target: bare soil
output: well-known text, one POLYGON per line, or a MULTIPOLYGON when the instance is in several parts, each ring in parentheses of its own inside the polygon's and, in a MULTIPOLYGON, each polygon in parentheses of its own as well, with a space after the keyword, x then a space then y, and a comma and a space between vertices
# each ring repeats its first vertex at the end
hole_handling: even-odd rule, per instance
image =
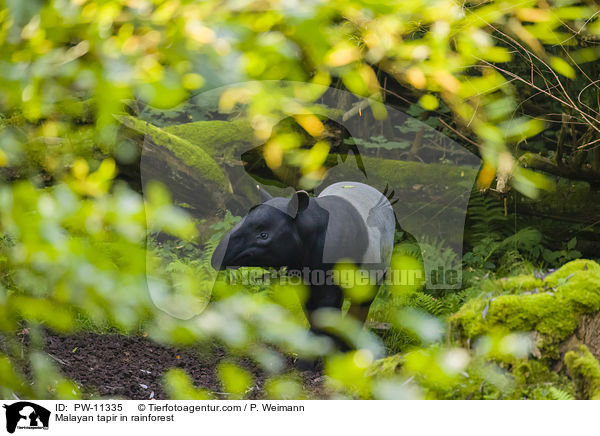
MULTIPOLYGON (((198 388, 208 389, 217 398, 227 399, 229 394, 224 392, 216 373, 217 364, 227 357, 223 349, 215 346, 201 352, 194 348, 175 348, 161 345, 144 336, 127 336, 116 334, 80 333, 68 336, 48 333, 46 337, 46 351, 57 363, 64 375, 77 383, 88 396, 95 398, 102 397, 136 399, 167 399, 162 377, 169 368, 180 368, 186 371, 198 388)), ((313 398, 323 398, 325 394, 322 372, 319 368, 301 372, 306 396, 313 398)), ((248 394, 251 399, 263 398, 264 373, 250 359, 237 359, 240 365, 253 373, 255 384, 248 394)), ((288 359, 289 370, 293 369, 292 359, 288 359)))

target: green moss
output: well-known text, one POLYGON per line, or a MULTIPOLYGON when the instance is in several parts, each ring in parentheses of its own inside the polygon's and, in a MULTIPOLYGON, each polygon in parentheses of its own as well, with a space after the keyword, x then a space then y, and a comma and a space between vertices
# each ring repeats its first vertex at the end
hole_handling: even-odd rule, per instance
POLYGON ((578 259, 567 263, 558 270, 547 276, 544 281, 550 286, 557 286, 577 273, 588 273, 588 277, 593 276, 600 277, 600 266, 596 262, 584 259, 578 259))
POLYGON ((529 276, 525 276, 497 282, 499 286, 506 289, 521 285, 524 290, 539 289, 537 293, 531 294, 501 295, 493 299, 479 298, 468 301, 451 319, 454 325, 458 327, 466 337, 471 338, 497 331, 506 332, 523 332, 536 331, 540 334, 537 345, 544 356, 551 358, 559 358, 558 345, 569 337, 577 327, 581 314, 600 311, 600 266, 591 260, 577 260, 568 263, 542 281, 529 276))
POLYGON ((552 371, 549 367, 539 360, 529 360, 519 359, 513 363, 512 373, 519 385, 537 385, 547 383, 558 384, 560 377, 557 373, 552 371))
POLYGON ((200 121, 166 127, 164 131, 188 141, 192 144, 200 147, 213 157, 224 157, 233 158, 233 152, 241 147, 252 143, 254 136, 253 128, 244 120, 230 121, 217 121, 200 121))
POLYGON ((534 359, 515 359, 511 364, 511 371, 516 383, 516 388, 512 399, 573 399, 573 386, 569 377, 565 374, 554 372, 545 362, 534 359))
MULTIPOLYGON (((437 196, 455 195, 457 193, 462 196, 466 192, 471 192, 474 179, 478 170, 467 166, 451 166, 433 163, 425 164, 418 162, 386 159, 363 156, 363 160, 370 181, 387 183, 397 189, 420 196, 429 189, 434 189, 437 196), (425 180, 427 185, 422 185, 425 180)), ((347 164, 344 168, 336 168, 335 173, 344 175, 348 177, 364 177, 357 167, 353 167, 347 164)), ((353 158, 349 157, 351 163, 353 158)))
POLYGON ((544 285, 543 281, 539 278, 532 276, 526 276, 520 276, 505 278, 498 280, 497 283, 503 291, 526 290, 532 290, 538 288, 542 288, 544 285))
POLYGON ((570 301, 576 311, 583 313, 590 313, 600 310, 600 277, 587 277, 583 274, 576 274, 563 285, 558 288, 562 296, 569 301, 570 301))
POLYGON ((121 115, 116 118, 127 127, 136 131, 149 135, 153 140, 156 145, 167 148, 181 161, 188 166, 197 169, 202 175, 206 179, 216 184, 223 190, 227 190, 229 186, 229 181, 223 172, 211 156, 203 149, 194 145, 187 140, 155 126, 149 123, 131 116, 125 115, 121 115))
POLYGON ((390 356, 377 360, 371 364, 367 372, 368 375, 372 375, 391 376, 396 374, 403 360, 403 354, 395 354, 390 356))
POLYGON ((568 371, 574 382, 577 399, 600 399, 600 365, 598 361, 592 354, 585 345, 580 345, 576 350, 570 351, 565 355, 565 362, 568 371))

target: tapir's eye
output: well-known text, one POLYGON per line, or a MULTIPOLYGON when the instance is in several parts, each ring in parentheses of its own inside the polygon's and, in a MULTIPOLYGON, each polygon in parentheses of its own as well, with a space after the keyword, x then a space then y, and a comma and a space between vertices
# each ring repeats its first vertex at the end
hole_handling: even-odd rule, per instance
POLYGON ((261 239, 267 239, 268 237, 268 233, 266 232, 263 232, 259 233, 258 237, 261 239))

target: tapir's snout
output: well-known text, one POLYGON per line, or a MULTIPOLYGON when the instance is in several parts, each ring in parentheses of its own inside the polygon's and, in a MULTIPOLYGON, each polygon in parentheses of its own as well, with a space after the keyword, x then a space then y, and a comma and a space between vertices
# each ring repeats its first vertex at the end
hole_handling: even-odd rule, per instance
MULTIPOLYGON (((216 271, 224 270, 232 266, 233 257, 235 257, 235 251, 234 247, 231 247, 231 242, 232 235, 237 234, 238 231, 242 226, 245 220, 245 217, 233 227, 222 239, 213 253, 211 260, 211 265, 216 271)), ((234 238, 235 240, 240 238, 234 238)))
POLYGON ((254 257, 255 251, 255 247, 247 247, 243 240, 230 233, 224 237, 215 250, 211 259, 211 264, 214 269, 218 271, 224 270, 230 268, 237 268, 243 266, 258 266, 254 257))
POLYGON ((211 260, 211 265, 214 269, 218 271, 223 270, 227 268, 228 259, 226 259, 227 249, 229 244, 230 234, 227 234, 220 242, 213 253, 211 260))

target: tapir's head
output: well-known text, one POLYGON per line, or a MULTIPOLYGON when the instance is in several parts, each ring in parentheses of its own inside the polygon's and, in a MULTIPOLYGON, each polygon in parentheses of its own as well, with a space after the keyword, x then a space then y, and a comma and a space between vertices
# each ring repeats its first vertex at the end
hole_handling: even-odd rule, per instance
POLYGON ((298 191, 289 199, 277 197, 273 198, 265 191, 259 189, 263 203, 251 209, 249 213, 223 238, 215 250, 211 260, 212 267, 217 270, 221 270, 231 267, 247 266, 266 267, 288 267, 296 265, 302 250, 302 241, 298 232, 297 217, 308 207, 310 199, 306 191, 298 191))

